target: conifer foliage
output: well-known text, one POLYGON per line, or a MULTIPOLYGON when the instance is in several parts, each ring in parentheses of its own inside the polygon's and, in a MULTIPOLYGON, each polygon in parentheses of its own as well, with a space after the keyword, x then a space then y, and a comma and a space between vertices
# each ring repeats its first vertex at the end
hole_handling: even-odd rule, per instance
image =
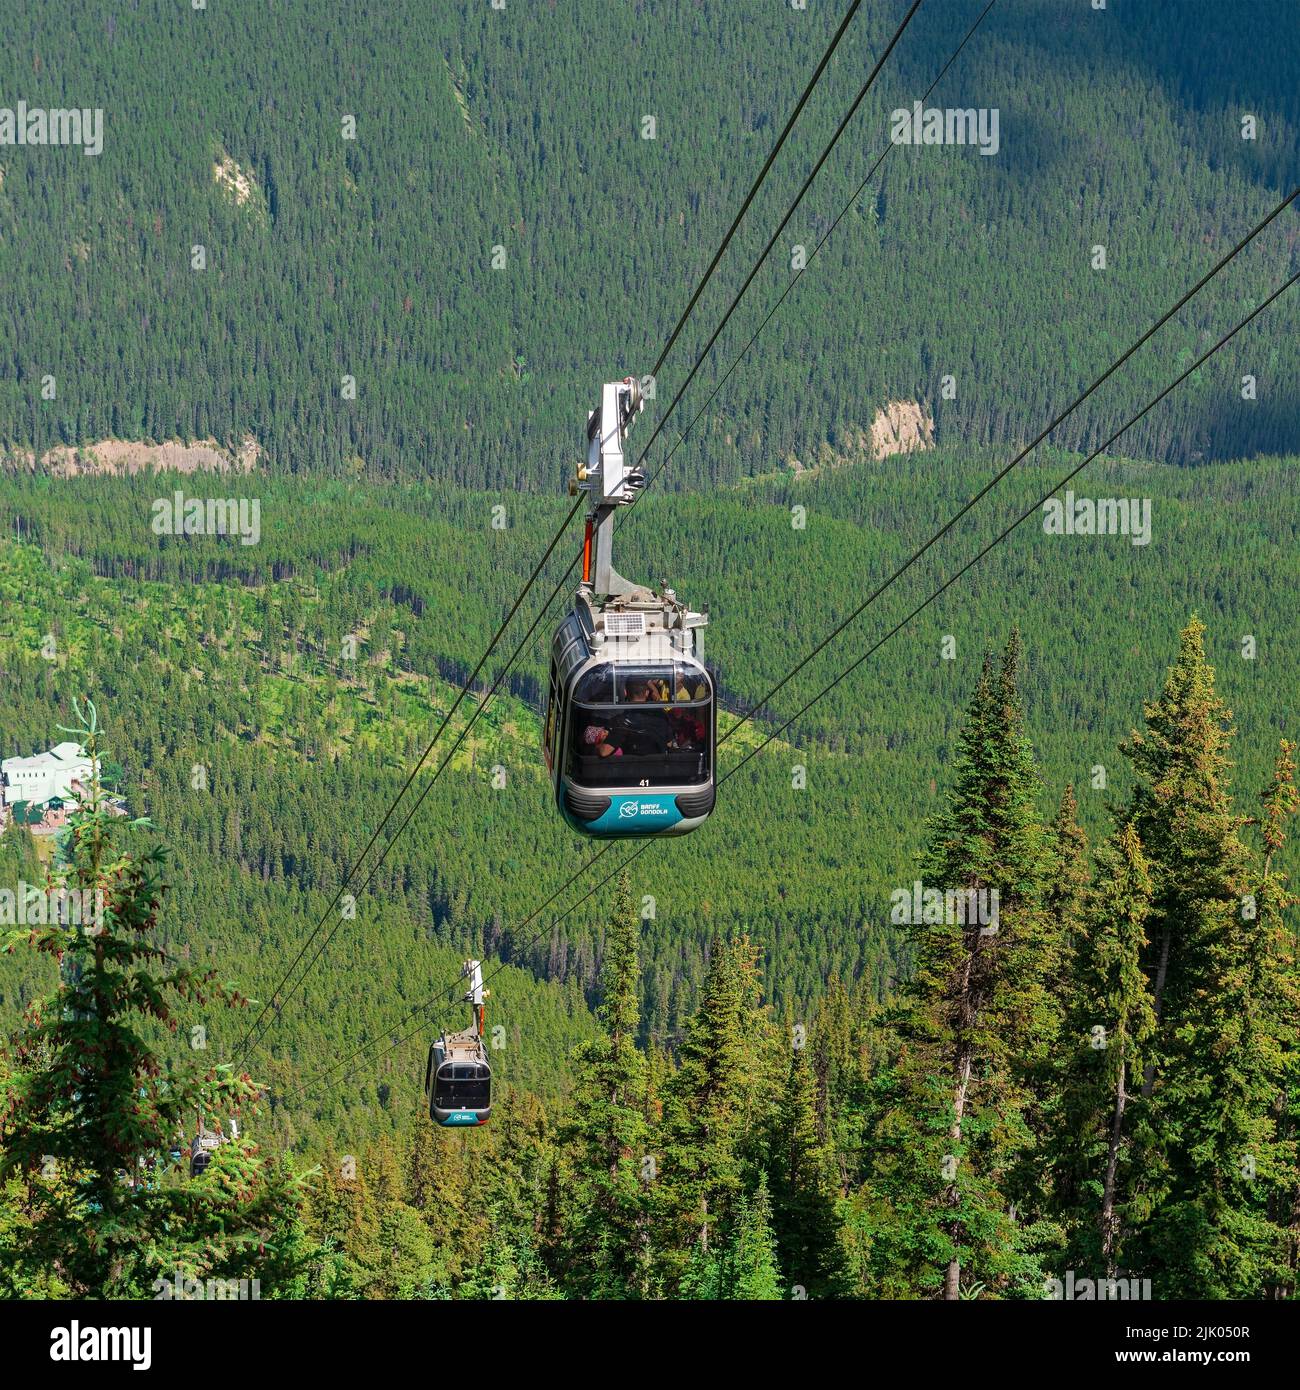
MULTIPOLYGON (((72 1296, 153 1297, 158 1282, 257 1279, 267 1295, 290 1287, 302 1240, 295 1230, 298 1185, 287 1169, 267 1159, 246 1132, 226 1137, 200 1180, 188 1179, 189 1142, 198 1122, 228 1127, 253 1114, 261 1091, 247 1075, 206 1065, 198 1051, 189 1065, 162 1061, 156 1038, 197 1024, 206 1009, 241 1004, 238 993, 173 961, 150 939, 163 886, 164 853, 156 846, 137 848, 148 827, 139 819, 124 827, 95 782, 86 806, 71 817, 64 856, 50 872, 51 899, 96 905, 92 916, 69 925, 57 920, 10 934, 6 949, 23 946, 60 959, 62 984, 55 995, 35 1005, 10 1045, 0 1089, 0 1170, 25 1219, 5 1233, 0 1279, 10 1296, 39 1288, 72 1296)), ((92 759, 102 755, 95 706, 89 703, 81 734, 92 759)))
POLYGON ((320 1298, 669 1299, 748 1301, 813 1298, 1036 1299, 1057 1290, 1148 1280, 1153 1298, 1293 1298, 1300 1261, 1300 988, 1293 895, 1282 863, 1297 794, 1294 746, 1283 741, 1254 818, 1236 811, 1230 778, 1233 729, 1193 617, 1161 688, 1124 748, 1136 777, 1093 854, 1070 786, 1049 815, 1020 690, 1033 660, 1014 631, 1000 655, 987 657, 967 708, 950 779, 920 854, 921 893, 903 892, 905 962, 897 982, 829 979, 810 1019, 765 998, 762 951, 742 932, 714 937, 693 1011, 677 1025, 641 1017, 644 924, 625 873, 592 950, 596 1033, 568 1053, 569 1090, 545 1104, 499 1069, 491 1125, 473 1132, 434 1132, 419 1112, 358 1154, 327 1149, 311 1191, 243 1134, 220 1146, 205 1176, 192 1180, 170 1152, 195 1117, 251 1116, 260 1090, 247 1076, 170 1058, 154 1040, 240 995, 171 961, 150 941, 162 889, 163 854, 96 796, 76 817, 52 884, 103 892, 102 928, 37 927, 9 941, 64 960, 59 993, 32 1009, 0 1065, 3 1111, 0 1265, 8 1294, 147 1296, 158 1277, 258 1278, 264 1291, 320 1298))

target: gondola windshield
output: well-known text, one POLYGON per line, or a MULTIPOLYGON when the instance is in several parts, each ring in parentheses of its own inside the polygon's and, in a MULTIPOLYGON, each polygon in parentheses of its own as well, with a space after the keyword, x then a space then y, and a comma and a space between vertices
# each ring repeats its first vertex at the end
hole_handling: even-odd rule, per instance
POLYGON ((568 773, 579 785, 594 787, 621 785, 645 788, 698 785, 708 780, 710 769, 711 690, 703 668, 679 663, 638 668, 603 664, 586 672, 576 685, 568 773))
POLYGON ((438 1070, 435 1089, 435 1103, 439 1109, 456 1110, 486 1110, 490 1104, 490 1069, 485 1065, 477 1063, 445 1062, 438 1070))

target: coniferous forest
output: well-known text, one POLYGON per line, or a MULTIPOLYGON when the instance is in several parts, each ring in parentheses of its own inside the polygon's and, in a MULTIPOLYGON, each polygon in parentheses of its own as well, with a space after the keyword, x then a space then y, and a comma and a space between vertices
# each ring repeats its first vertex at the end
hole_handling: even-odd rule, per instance
POLYGON ((920 0, 500 0, 103 6, 54 1, 10 16, 0 60, 0 1154, 0 1299, 51 1306, 94 1301, 1072 1301, 1263 1306, 1295 1300, 1300 1272, 1300 917, 1296 699, 1300 686, 1299 11, 1283 0, 920 0), (624 445, 650 481, 614 527, 618 570, 708 611, 699 649, 717 691, 716 810, 691 835, 589 840, 562 819, 542 753, 552 637, 577 584, 583 525, 568 495, 603 384, 634 376, 646 403, 624 445), (430 1044, 469 1023, 465 961, 482 962, 491 1120, 434 1125, 424 1087, 430 1044), (997 142, 899 143, 889 132, 914 105, 997 112, 997 142), (44 753, 69 746, 95 770, 59 795, 23 791, 44 753), (82 113, 81 139, 54 139, 56 107, 82 113), (95 905, 92 926, 57 916, 72 901, 95 905))

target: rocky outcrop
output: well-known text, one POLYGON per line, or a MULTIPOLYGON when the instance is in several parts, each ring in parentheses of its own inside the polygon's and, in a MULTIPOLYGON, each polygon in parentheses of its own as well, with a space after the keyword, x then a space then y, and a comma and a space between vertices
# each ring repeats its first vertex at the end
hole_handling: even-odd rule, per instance
POLYGON ((876 412, 871 425, 871 449, 874 458, 878 461, 892 455, 909 453, 934 448, 934 421, 924 413, 919 403, 915 401, 899 400, 890 402, 876 412))
MULTIPOLYGON (((44 453, 39 460, 39 470, 55 477, 73 477, 87 475, 121 476, 149 472, 173 471, 185 474, 200 472, 250 472, 255 468, 262 452, 261 445, 249 435, 234 452, 218 445, 214 439, 191 442, 167 441, 160 444, 113 440, 105 440, 81 447, 57 446, 44 453)), ((29 452, 12 457, 11 464, 34 472, 38 466, 34 455, 29 452)))

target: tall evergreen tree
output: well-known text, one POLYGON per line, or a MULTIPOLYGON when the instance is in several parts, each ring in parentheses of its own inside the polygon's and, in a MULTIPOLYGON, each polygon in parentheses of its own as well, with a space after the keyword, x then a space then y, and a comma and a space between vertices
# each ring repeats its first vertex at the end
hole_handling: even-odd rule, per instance
POLYGON ((822 1297, 838 1283, 836 1202, 837 1186, 832 1149, 822 1135, 821 1102, 810 1046, 791 1048, 789 1071, 780 1107, 773 1119, 776 1180, 772 1204, 775 1214, 780 1263, 792 1285, 800 1286, 809 1297, 822 1297))
POLYGON ((1027 738, 1017 681, 1022 650, 1014 633, 999 665, 986 658, 961 735, 955 780, 945 810, 932 821, 924 884, 940 892, 984 895, 954 899, 907 928, 916 964, 897 1013, 897 1060, 876 1086, 880 1110, 870 1139, 876 1150, 870 1185, 874 1200, 883 1203, 875 1257, 880 1293, 907 1287, 952 1300, 976 1284, 995 1292, 1033 1289, 1040 1279, 1036 1262, 1023 1256, 1024 1237, 1011 1210, 1013 1167, 1033 1142, 1025 1121, 1026 1094, 1022 1078, 1040 1058, 1051 1005, 1044 968, 1049 927, 1041 904, 1048 865, 1044 832, 1034 806, 1039 784, 1027 738))
POLYGON ((546 1268, 536 1247, 533 1232, 520 1226, 509 1214, 494 1210, 488 1213, 490 1226, 488 1236, 456 1289, 456 1296, 464 1300, 557 1301, 564 1297, 546 1268))
POLYGON ((757 1171, 768 1129, 768 1112, 775 1090, 771 1024, 762 1005, 757 949, 746 937, 730 941, 715 940, 698 1007, 681 1048, 681 1065, 666 1085, 662 1133, 663 1165, 654 1190, 663 1270, 670 1289, 682 1276, 690 1259, 706 1261, 716 1250, 719 1233, 726 1231, 748 1175, 757 1171))
POLYGON ((1058 1113, 1059 1132, 1053 1155, 1058 1197, 1067 1225, 1066 1263, 1090 1278, 1117 1277, 1129 1194, 1135 1098, 1156 1024, 1150 985, 1142 964, 1147 942, 1144 925, 1151 909, 1152 882, 1137 834, 1131 823, 1122 826, 1099 852, 1096 883, 1087 900, 1087 929, 1074 956, 1074 981, 1069 1010, 1062 1104, 1058 1113))
POLYGON ((773 1227, 772 1207, 765 1173, 760 1175, 759 1184, 752 1197, 742 1197, 738 1208, 730 1260, 730 1298, 747 1301, 779 1301, 782 1296, 782 1282, 773 1227))
POLYGON ((859 1053, 855 1043, 855 1024, 853 1002, 847 989, 838 977, 831 977, 818 1003, 813 1025, 811 1042, 818 1093, 818 1132, 821 1139, 834 1139, 837 1124, 851 1125, 861 1106, 862 1072, 859 1053))
MULTIPOLYGON (((60 984, 55 995, 32 1008, 10 1045, 8 1065, 0 1080, 3 1127, 0 1180, 22 1185, 26 1220, 6 1230, 0 1278, 14 1288, 50 1272, 74 1296, 97 1298, 153 1297, 155 1281, 257 1279, 269 1295, 294 1276, 289 1259, 303 1254, 289 1215, 302 1198, 297 1180, 282 1166, 266 1160, 246 1130, 218 1146, 201 1178, 189 1178, 185 1138, 198 1119, 223 1127, 254 1112, 262 1091, 247 1075, 162 1054, 152 1039, 188 1027, 198 1006, 240 1004, 239 997, 204 974, 176 965, 152 939, 162 894, 163 849, 132 850, 121 846, 129 832, 106 804, 96 775, 87 804, 72 815, 63 863, 51 870, 50 897, 75 902, 84 909, 73 925, 53 920, 9 934, 6 949, 24 945, 61 961, 60 984)), ((98 767, 99 737, 93 704, 83 731, 89 755, 98 767)))
POLYGON ((1255 896, 1263 933, 1277 961, 1277 987, 1269 1002, 1268 1019, 1275 1048, 1274 1065, 1280 1082, 1273 1108, 1277 1143, 1275 1168, 1266 1175, 1271 1188, 1270 1213, 1281 1235, 1277 1267, 1269 1280, 1269 1294, 1276 1299, 1294 1298, 1300 1269, 1300 1038, 1294 1021, 1300 1016, 1300 960, 1296 932, 1288 927, 1286 915, 1300 900, 1290 887, 1288 878, 1277 862, 1287 837, 1287 822, 1300 808, 1300 797, 1295 782, 1295 744, 1282 740, 1271 780, 1261 796, 1263 811, 1260 821, 1264 855, 1255 896))
POLYGON ((424 1121, 415 1126, 406 1157, 405 1191, 407 1200, 426 1222, 434 1244, 433 1277, 435 1283, 449 1287, 463 1270, 460 1252, 469 1244, 468 1215, 474 1208, 469 1196, 463 1147, 458 1140, 424 1121))
POLYGON ((1043 900, 1047 929, 1042 969, 1049 1010, 1049 1046, 1040 1052, 1028 1080, 1028 1121, 1036 1133, 1047 1137, 1048 1150, 1041 1155, 1029 1151, 1020 1167, 1018 1189, 1023 1202, 1036 1211, 1069 1209, 1079 1198, 1076 1182, 1083 1176, 1074 1147, 1068 1143, 1057 1153, 1052 1144, 1064 1134, 1067 1123, 1062 1112, 1070 1093, 1078 1043, 1078 1020, 1069 1018, 1082 953, 1086 945, 1085 919, 1089 881, 1088 839, 1079 823, 1073 786, 1067 783, 1048 835, 1049 870, 1043 900))
POLYGON ((1073 786, 1066 784, 1049 835, 1051 866, 1044 894, 1044 909, 1054 925, 1051 959, 1045 963, 1045 976, 1059 1006, 1063 1010, 1073 966, 1073 957, 1082 940, 1083 924, 1090 874, 1087 836, 1078 822, 1078 808, 1073 786))
POLYGON ((682 1280, 680 1297, 713 1301, 781 1301, 782 1284, 767 1177, 762 1173, 753 1195, 742 1192, 736 1199, 729 1235, 711 1250, 699 1245, 694 1249, 682 1280))
POLYGON ((1132 1245, 1159 1297, 1258 1297, 1277 1252, 1278 1230, 1267 1218, 1267 1193, 1257 1174, 1273 1170, 1278 1160, 1269 1112, 1276 1096, 1268 1022, 1269 1001, 1279 985, 1269 929, 1252 902, 1252 868, 1229 791, 1231 714, 1215 690, 1214 673, 1204 654, 1204 625, 1194 616, 1180 635, 1179 651, 1159 697, 1145 705, 1145 727, 1124 748, 1138 774, 1129 814, 1151 864, 1154 891, 1148 929, 1151 944, 1144 968, 1153 980, 1153 1002, 1158 1028, 1141 1090, 1150 1100, 1150 1146, 1141 1160, 1150 1182, 1150 1215, 1132 1245))
POLYGON ((645 1163, 648 1157, 647 1065, 635 1042, 639 1024, 640 977, 638 941, 640 927, 626 873, 619 879, 600 972, 601 1000, 596 1011, 605 1035, 575 1051, 574 1118, 561 1134, 572 1162, 574 1189, 569 1201, 562 1253, 567 1285, 585 1298, 635 1298, 649 1295, 649 1244, 645 1163))

